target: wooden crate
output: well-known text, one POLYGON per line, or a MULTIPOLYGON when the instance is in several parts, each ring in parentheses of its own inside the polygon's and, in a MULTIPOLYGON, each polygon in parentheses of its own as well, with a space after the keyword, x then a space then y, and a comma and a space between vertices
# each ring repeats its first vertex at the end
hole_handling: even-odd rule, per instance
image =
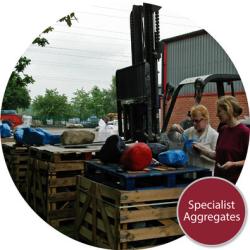
POLYGON ((3 151, 6 163, 7 166, 11 176, 16 186, 24 198, 26 197, 27 183, 27 173, 29 154, 28 147, 26 146, 19 146, 17 145, 13 142, 7 142, 2 144, 3 151))
POLYGON ((114 249, 129 249, 150 247, 168 242, 179 237, 183 234, 176 220, 176 207, 177 201, 183 189, 181 188, 168 188, 144 190, 126 191, 113 188, 89 179, 85 177, 77 177, 76 231, 78 239, 83 242, 99 247, 114 249))
POLYGON ((83 175, 84 165, 84 160, 90 159, 92 156, 92 152, 84 149, 79 150, 71 149, 66 149, 59 147, 48 145, 49 146, 35 147, 30 147, 30 159, 27 177, 28 186, 27 191, 27 201, 34 210, 37 213, 46 221, 54 227, 59 228, 68 224, 73 224, 75 219, 76 182, 76 175, 83 175))

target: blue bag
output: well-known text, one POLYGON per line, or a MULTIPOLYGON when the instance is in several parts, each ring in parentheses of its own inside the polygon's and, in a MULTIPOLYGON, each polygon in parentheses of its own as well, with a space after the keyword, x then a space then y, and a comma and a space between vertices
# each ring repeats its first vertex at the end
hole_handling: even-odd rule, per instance
POLYGON ((36 131, 42 132, 44 134, 45 138, 45 144, 50 144, 52 145, 61 143, 61 135, 54 135, 48 132, 48 131, 41 128, 36 128, 36 131))
POLYGON ((38 145, 38 146, 46 144, 45 143, 45 137, 44 133, 43 133, 32 128, 23 128, 24 131, 23 136, 23 144, 30 145, 38 145))
POLYGON ((177 150, 169 150, 165 152, 160 153, 158 157, 158 161, 163 164, 174 166, 181 166, 185 165, 188 161, 188 158, 186 154, 183 150, 179 150, 179 149, 177 150))
POLYGON ((0 126, 0 131, 2 139, 3 138, 7 137, 11 137, 12 133, 11 135, 11 130, 10 126, 6 123, 2 123, 0 126))
POLYGON ((61 140, 61 136, 59 135, 55 135, 51 134, 47 131, 41 128, 20 128, 15 131, 14 136, 15 139, 17 144, 34 145, 39 145, 37 146, 48 144, 59 144, 61 140))
POLYGON ((14 133, 14 138, 16 142, 16 144, 23 144, 23 138, 24 130, 22 128, 18 128, 14 133))

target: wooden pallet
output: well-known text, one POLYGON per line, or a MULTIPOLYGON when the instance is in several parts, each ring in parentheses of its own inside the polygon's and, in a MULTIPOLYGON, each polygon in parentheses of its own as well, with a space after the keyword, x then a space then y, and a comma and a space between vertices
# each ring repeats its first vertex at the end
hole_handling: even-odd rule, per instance
POLYGON ((26 179, 28 163, 29 155, 28 147, 24 146, 19 146, 17 145, 13 142, 8 142, 2 144, 3 151, 7 167, 14 182, 19 191, 22 195, 24 197, 26 197, 27 184, 27 180, 26 179))
POLYGON ((151 247, 160 244, 166 243, 183 235, 176 219, 176 207, 177 201, 183 189, 181 188, 164 188, 156 190, 148 190, 126 191, 116 189, 94 181, 87 178, 78 176, 77 179, 77 200, 76 229, 78 240, 82 241, 95 246, 100 247, 114 249, 130 249, 151 247))
POLYGON ((61 227, 62 222, 69 221, 74 221, 75 214, 74 216, 76 193, 76 176, 83 174, 84 163, 79 161, 75 162, 54 163, 50 162, 42 161, 38 159, 31 158, 28 170, 28 183, 27 198, 28 202, 35 211, 44 219, 50 224, 55 227, 61 227))
POLYGON ((8 137, 4 138, 0 138, 0 140, 2 144, 5 143, 10 143, 8 142, 14 143, 15 141, 14 137, 8 137))
POLYGON ((2 143, 3 153, 6 154, 12 154, 23 155, 27 155, 28 153, 28 147, 26 146, 20 146, 18 145, 14 142, 5 142, 7 143, 2 143))
POLYGON ((35 158, 43 161, 52 162, 67 162, 78 161, 87 160, 92 158, 92 153, 97 152, 100 150, 101 146, 88 146, 81 148, 64 148, 63 146, 59 146, 45 145, 46 146, 34 147, 35 146, 30 147, 29 151, 32 158, 35 158))
POLYGON ((113 187, 125 190, 145 189, 150 188, 173 187, 182 187, 186 186, 195 180, 202 177, 211 176, 211 170, 197 167, 174 168, 164 167, 155 167, 151 166, 142 171, 126 171, 122 169, 122 166, 115 164, 110 164, 106 165, 97 160, 85 161, 85 173, 84 175, 90 179, 109 185, 113 187))

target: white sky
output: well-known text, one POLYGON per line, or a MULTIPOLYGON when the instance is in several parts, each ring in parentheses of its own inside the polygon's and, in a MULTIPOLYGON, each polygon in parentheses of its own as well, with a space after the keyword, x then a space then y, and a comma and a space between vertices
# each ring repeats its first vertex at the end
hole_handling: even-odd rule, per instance
MULTIPOLYGON (((111 80, 117 69, 129 66, 131 65, 130 36, 130 14, 133 4, 142 4, 144 1, 117 1, 103 0, 101 1, 85 1, 85 4, 80 6, 75 12, 78 22, 74 21, 72 27, 69 28, 65 23, 50 23, 55 28, 54 31, 45 36, 50 44, 45 47, 39 47, 36 45, 31 45, 26 51, 24 55, 32 60, 26 71, 28 74, 32 75, 36 82, 32 85, 29 85, 30 94, 32 98, 40 94, 44 94, 46 88, 57 88, 60 93, 65 93, 70 99, 75 90, 83 88, 88 91, 95 85, 101 88, 109 88, 111 80)), ((177 13, 170 13, 165 3, 160 11, 160 27, 161 39, 163 39, 200 29, 200 27, 195 26, 187 17, 181 16, 177 13)))

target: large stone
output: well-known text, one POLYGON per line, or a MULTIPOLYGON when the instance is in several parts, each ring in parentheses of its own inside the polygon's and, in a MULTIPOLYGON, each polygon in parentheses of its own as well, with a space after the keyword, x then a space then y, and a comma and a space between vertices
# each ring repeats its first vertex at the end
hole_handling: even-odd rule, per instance
POLYGON ((91 143, 93 142, 95 138, 95 134, 89 131, 83 130, 67 130, 63 132, 61 136, 61 141, 63 145, 74 145, 91 143))

